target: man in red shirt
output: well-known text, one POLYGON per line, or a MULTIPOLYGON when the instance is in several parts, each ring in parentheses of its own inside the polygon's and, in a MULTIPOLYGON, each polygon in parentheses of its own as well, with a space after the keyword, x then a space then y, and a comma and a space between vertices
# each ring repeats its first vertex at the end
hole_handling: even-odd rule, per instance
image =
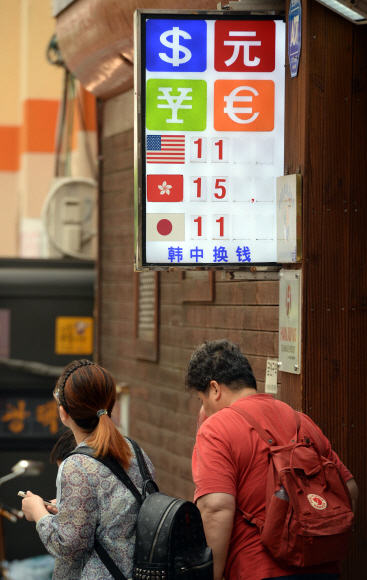
MULTIPOLYGON (((214 560, 214 580, 222 580, 223 574, 227 580, 293 580, 337 580, 339 576, 338 562, 332 562, 312 568, 284 568, 276 562, 264 548, 257 528, 248 524, 242 517, 240 509, 261 519, 265 517, 266 487, 268 468, 268 446, 249 425, 240 414, 231 409, 231 405, 241 406, 275 439, 289 442, 294 435, 296 430, 293 410, 289 406, 267 394, 257 394, 256 381, 249 363, 236 344, 224 339, 205 343, 195 350, 189 363, 186 376, 186 388, 196 392, 208 418, 199 426, 192 461, 193 476, 196 487, 194 498, 201 512, 208 545, 212 548, 214 560)), ((322 454, 336 464, 349 489, 354 506, 358 495, 358 489, 353 477, 332 449, 330 443, 310 418, 302 414, 299 440, 307 436, 317 444, 322 454)))

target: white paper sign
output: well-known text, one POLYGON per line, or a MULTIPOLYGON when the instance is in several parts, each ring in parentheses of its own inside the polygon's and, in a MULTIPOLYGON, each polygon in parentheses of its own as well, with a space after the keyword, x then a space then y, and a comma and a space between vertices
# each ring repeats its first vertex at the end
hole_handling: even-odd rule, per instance
POLYGON ((301 206, 301 190, 302 176, 294 174, 276 178, 276 191, 277 199, 276 203, 277 209, 277 263, 291 263, 301 259, 301 234, 300 230, 301 220, 300 210, 301 206))
POLYGON ((265 389, 265 393, 277 394, 277 375, 278 361, 275 359, 269 359, 268 357, 267 361, 266 372, 265 389))

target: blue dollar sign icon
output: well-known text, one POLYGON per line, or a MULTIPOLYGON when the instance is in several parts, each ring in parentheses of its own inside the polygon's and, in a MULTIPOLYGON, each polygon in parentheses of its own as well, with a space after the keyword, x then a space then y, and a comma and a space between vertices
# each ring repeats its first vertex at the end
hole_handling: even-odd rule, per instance
POLYGON ((192 72, 202 72, 206 70, 207 66, 207 25, 205 21, 162 19, 149 19, 146 24, 146 67, 148 71, 192 72))
POLYGON ((172 63, 172 65, 176 67, 190 60, 192 56, 192 54, 190 50, 184 46, 180 46, 180 35, 185 39, 193 39, 188 33, 184 31, 179 29, 179 27, 174 27, 170 30, 168 30, 161 34, 160 38, 160 42, 165 46, 172 49, 172 57, 168 57, 166 53, 159 53, 159 57, 165 62, 172 63), (172 42, 166 39, 172 36, 172 42), (184 57, 180 57, 180 53, 184 53, 184 57))

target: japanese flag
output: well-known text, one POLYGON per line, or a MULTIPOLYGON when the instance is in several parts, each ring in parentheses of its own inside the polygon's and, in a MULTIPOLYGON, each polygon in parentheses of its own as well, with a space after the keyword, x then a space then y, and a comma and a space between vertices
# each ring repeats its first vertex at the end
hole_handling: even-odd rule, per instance
POLYGON ((146 214, 146 241, 185 241, 185 214, 183 213, 162 214, 162 213, 151 214, 146 214))
POLYGON ((147 175, 147 202, 183 202, 183 175, 147 175))

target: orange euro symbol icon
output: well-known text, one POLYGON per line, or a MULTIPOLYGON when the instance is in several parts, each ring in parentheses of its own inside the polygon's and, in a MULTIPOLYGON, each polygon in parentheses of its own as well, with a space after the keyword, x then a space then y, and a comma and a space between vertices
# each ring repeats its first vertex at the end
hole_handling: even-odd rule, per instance
POLYGON ((244 124, 252 123, 258 116, 260 112, 253 113, 252 107, 240 107, 234 108, 234 102, 245 102, 252 103, 253 98, 251 95, 247 95, 239 96, 238 93, 242 91, 246 91, 251 93, 257 97, 259 93, 251 87, 245 86, 240 86, 233 90, 230 95, 223 97, 227 105, 224 109, 224 112, 227 113, 231 120, 237 123, 244 124), (252 116, 248 118, 243 118, 239 117, 239 113, 249 114, 252 116))
POLYGON ((219 80, 214 83, 214 128, 218 131, 272 131, 274 128, 274 102, 275 86, 273 81, 268 80, 260 81, 219 80))

